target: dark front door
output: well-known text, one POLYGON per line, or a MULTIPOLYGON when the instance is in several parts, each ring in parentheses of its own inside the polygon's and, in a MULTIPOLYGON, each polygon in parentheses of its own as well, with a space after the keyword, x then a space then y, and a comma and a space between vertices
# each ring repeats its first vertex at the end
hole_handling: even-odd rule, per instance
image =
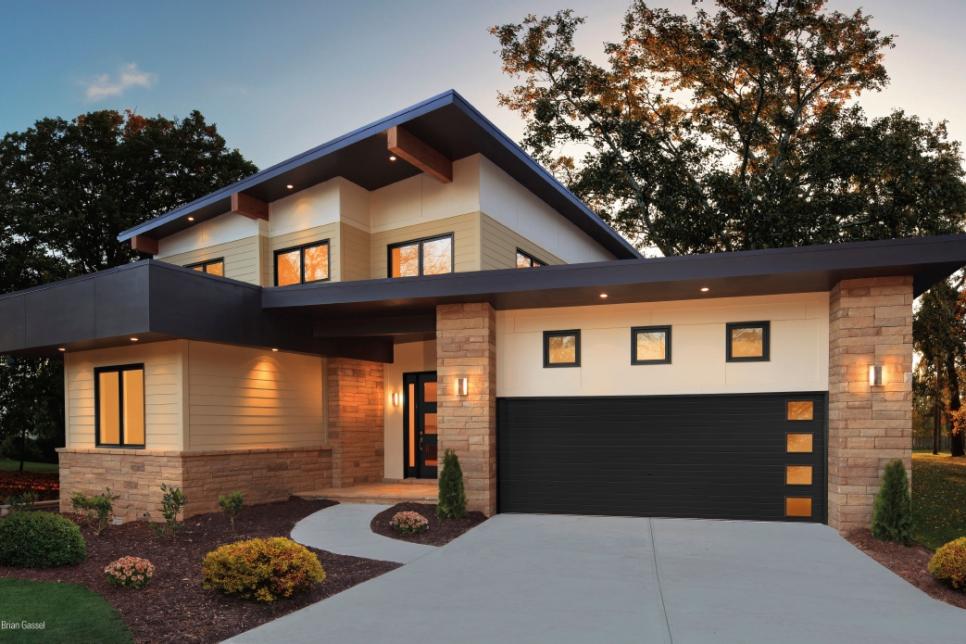
POLYGON ((405 405, 404 410, 404 471, 406 477, 427 478, 436 478, 437 471, 437 377, 435 372, 416 373, 404 374, 405 405))

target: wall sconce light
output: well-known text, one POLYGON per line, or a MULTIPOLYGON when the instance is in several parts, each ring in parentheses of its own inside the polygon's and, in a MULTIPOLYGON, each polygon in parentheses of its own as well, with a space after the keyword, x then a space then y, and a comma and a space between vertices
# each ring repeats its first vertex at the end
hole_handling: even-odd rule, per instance
POLYGON ((393 393, 392 391, 391 398, 392 406, 397 407, 399 406, 400 402, 400 394, 398 391, 394 391, 393 393))
POLYGON ((881 386, 883 383, 883 369, 882 365, 873 364, 869 366, 869 386, 881 386))
POLYGON ((456 379, 457 391, 458 396, 468 396, 468 377, 460 377, 456 379))

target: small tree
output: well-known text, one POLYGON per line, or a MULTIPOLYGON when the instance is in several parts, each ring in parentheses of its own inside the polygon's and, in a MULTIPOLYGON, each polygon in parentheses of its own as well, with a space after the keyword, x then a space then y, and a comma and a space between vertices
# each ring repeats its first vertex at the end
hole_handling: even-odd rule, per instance
POLYGON ((221 509, 228 518, 231 526, 232 532, 236 532, 235 527, 235 519, 243 507, 244 501, 242 493, 237 490, 228 494, 220 496, 218 502, 221 509))
POLYGON ((881 486, 874 503, 872 526, 872 534, 880 540, 897 542, 908 546, 912 541, 911 497, 906 472, 902 462, 898 459, 892 461, 886 466, 881 486))
POLYGON ((156 525, 156 529, 159 536, 168 535, 173 539, 179 526, 178 521, 178 515, 183 509, 187 501, 186 497, 180 488, 175 486, 169 486, 163 482, 161 486, 162 496, 161 511, 164 523, 156 525))
POLYGON ((466 514, 466 500, 461 467, 457 456, 453 450, 447 449, 443 461, 443 468, 439 478, 439 497, 437 507, 437 514, 440 519, 461 518, 466 514))
POLYGON ((89 496, 77 491, 71 498, 72 506, 76 512, 84 514, 88 524, 93 526, 96 535, 100 535, 109 524, 113 515, 113 501, 121 497, 112 493, 109 487, 102 494, 89 496))

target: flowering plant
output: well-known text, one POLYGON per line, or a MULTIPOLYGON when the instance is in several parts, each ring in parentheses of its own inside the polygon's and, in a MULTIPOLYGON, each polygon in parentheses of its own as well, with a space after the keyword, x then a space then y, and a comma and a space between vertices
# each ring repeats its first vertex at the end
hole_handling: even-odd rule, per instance
POLYGON ((135 588, 142 588, 150 581, 154 574, 156 568, 149 560, 132 556, 125 556, 105 566, 104 572, 109 582, 117 586, 135 588))
POLYGON ((424 532, 429 529, 429 522, 425 517, 417 512, 411 511, 404 511, 394 514, 390 521, 390 526, 397 531, 404 533, 419 533, 424 532))

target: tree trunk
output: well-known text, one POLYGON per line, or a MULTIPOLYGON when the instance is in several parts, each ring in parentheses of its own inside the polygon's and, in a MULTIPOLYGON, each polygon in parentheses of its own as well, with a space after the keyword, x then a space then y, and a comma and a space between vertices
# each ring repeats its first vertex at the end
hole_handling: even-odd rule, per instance
POLYGON ((934 397, 934 402, 933 413, 934 417, 933 438, 933 454, 938 455, 940 447, 940 438, 941 416, 939 397, 934 397))
POLYGON ((950 448, 951 456, 955 457, 966 455, 963 432, 954 431, 954 426, 956 413, 960 410, 961 405, 958 374, 956 369, 955 356, 951 351, 946 358, 946 365, 949 394, 949 413, 948 425, 950 429, 951 439, 950 448))
POLYGON ((24 470, 24 465, 26 450, 26 436, 27 434, 25 430, 21 430, 20 453, 19 472, 22 474, 24 470))

